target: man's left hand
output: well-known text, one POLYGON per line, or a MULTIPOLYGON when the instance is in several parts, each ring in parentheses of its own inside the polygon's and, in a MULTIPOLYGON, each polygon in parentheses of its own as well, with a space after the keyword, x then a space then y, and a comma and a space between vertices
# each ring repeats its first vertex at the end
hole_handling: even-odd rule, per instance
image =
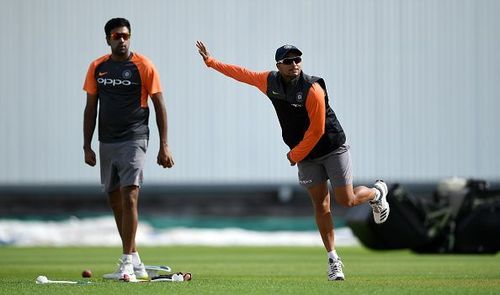
POLYGON ((157 159, 157 163, 164 168, 171 168, 174 164, 173 156, 172 155, 169 149, 168 145, 161 145, 160 149, 158 153, 157 159))

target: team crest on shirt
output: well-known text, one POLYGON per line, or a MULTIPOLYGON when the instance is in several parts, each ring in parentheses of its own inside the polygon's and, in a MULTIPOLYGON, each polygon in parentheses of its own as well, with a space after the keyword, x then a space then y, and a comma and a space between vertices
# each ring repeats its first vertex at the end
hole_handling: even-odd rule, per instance
POLYGON ((130 79, 132 77, 132 73, 131 71, 127 69, 126 71, 125 69, 122 73, 122 77, 125 79, 130 79))
POLYGON ((298 92, 296 95, 296 98, 297 102, 303 102, 303 94, 302 92, 298 92))

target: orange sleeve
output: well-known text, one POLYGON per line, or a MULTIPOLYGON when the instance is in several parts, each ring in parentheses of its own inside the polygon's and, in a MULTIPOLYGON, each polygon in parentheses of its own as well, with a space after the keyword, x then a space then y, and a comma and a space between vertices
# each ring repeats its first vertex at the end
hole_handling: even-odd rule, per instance
POLYGON ((98 65, 107 60, 110 56, 110 54, 109 54, 102 56, 92 62, 89 67, 87 72, 86 77, 83 88, 83 90, 92 95, 96 95, 98 91, 97 87, 97 83, 95 77, 95 69, 96 69, 98 65))
POLYGON ((144 56, 134 52, 134 56, 138 59, 131 59, 137 66, 140 74, 142 86, 141 95, 141 107, 146 108, 148 105, 147 101, 149 96, 153 95, 153 94, 162 92, 161 83, 160 79, 159 74, 154 65, 149 59, 144 56))
POLYGON ((151 95, 157 93, 162 92, 161 84, 159 74, 155 67, 152 63, 148 63, 150 64, 145 64, 144 68, 143 68, 141 77, 143 84, 144 87, 148 94, 151 95))
POLYGON ((266 95, 267 89, 267 78, 269 74, 269 71, 261 72, 257 72, 251 71, 247 69, 236 65, 226 64, 219 61, 212 57, 208 57, 205 61, 206 65, 214 69, 223 74, 236 80, 256 87, 262 92, 266 95))
POLYGON ((97 93, 97 83, 95 77, 95 71, 96 65, 93 61, 90 65, 87 72, 83 88, 83 90, 92 95, 96 95, 97 93))
POLYGON ((325 92, 318 83, 314 83, 309 91, 306 102, 306 108, 309 118, 310 124, 304 135, 303 139, 290 151, 289 157, 295 162, 300 162, 306 157, 315 146, 325 131, 326 111, 325 98, 325 92))

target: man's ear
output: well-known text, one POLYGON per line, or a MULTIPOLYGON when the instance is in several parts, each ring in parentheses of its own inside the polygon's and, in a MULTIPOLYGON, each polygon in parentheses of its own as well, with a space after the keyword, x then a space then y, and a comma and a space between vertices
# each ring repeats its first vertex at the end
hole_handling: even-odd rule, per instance
POLYGON ((110 41, 110 37, 108 36, 104 37, 106 38, 106 41, 109 46, 111 46, 110 41))

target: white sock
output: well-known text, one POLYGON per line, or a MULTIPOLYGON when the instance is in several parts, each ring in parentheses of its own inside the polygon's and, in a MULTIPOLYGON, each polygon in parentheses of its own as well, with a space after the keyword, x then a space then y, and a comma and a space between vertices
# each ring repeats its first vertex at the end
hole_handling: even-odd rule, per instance
POLYGON ((370 201, 372 202, 375 202, 379 200, 381 196, 381 192, 378 189, 374 188, 376 193, 375 194, 374 198, 370 201))
POLYGON ((133 252, 131 253, 132 257, 132 261, 133 265, 138 265, 142 263, 138 252, 133 252))
POLYGON ((121 258, 122 262, 124 262, 128 261, 132 262, 132 255, 130 254, 123 254, 122 256, 122 260, 121 258))
POLYGON ((337 260, 339 259, 339 255, 338 257, 336 250, 333 250, 327 253, 328 257, 328 258, 332 258, 333 260, 337 260))

